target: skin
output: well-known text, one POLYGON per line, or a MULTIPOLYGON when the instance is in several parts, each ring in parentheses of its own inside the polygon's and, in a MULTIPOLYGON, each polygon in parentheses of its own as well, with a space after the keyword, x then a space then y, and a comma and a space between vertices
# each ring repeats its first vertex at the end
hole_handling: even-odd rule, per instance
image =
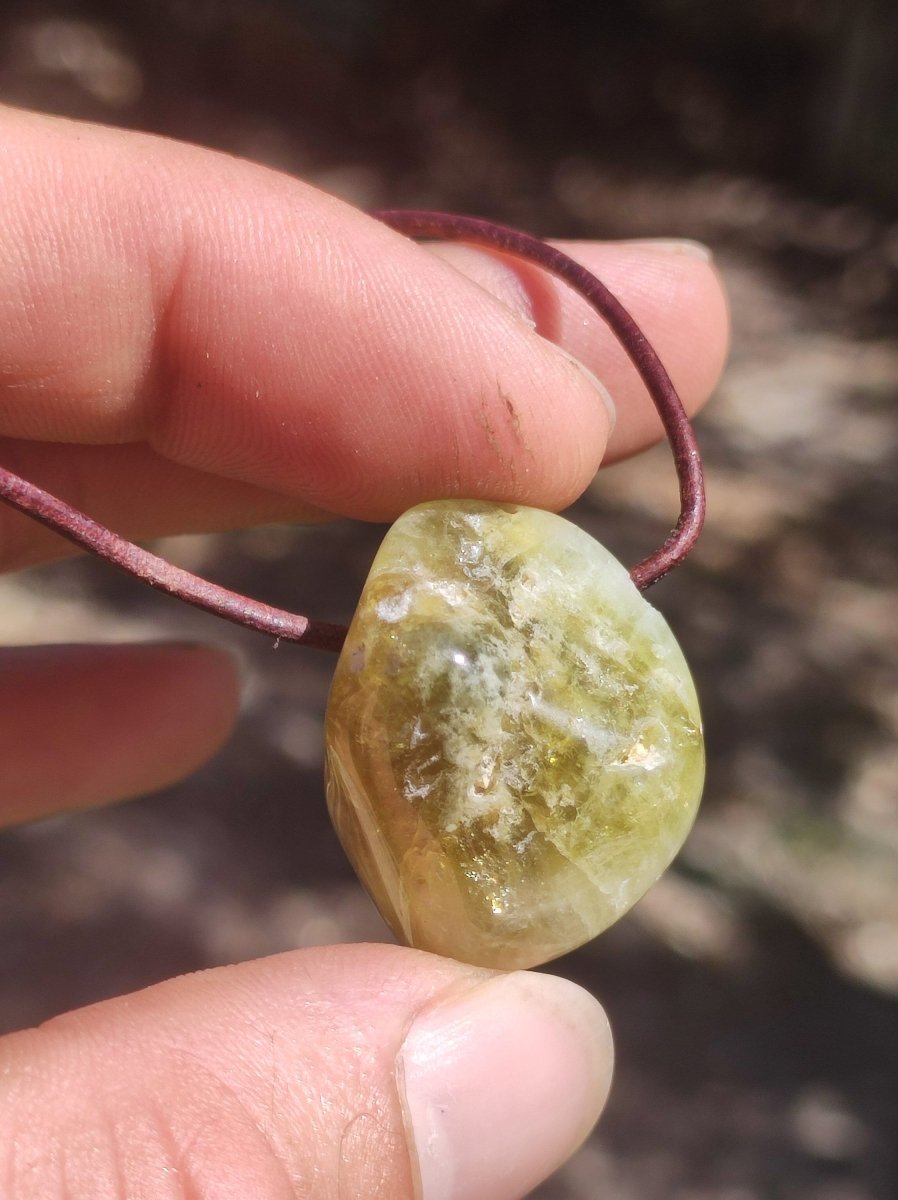
MULTIPOLYGON (((624 356, 579 299, 529 266, 465 246, 418 247, 330 196, 259 167, 162 140, 0 108, 0 461, 131 537, 340 516, 388 520, 418 501, 455 495, 561 508, 580 493, 602 461, 636 452, 659 437, 658 419, 624 356), (618 408, 615 428, 593 385, 571 354, 608 387, 618 408)), ((499 976, 394 946, 312 949, 179 979, 0 1040, 0 1191, 11 1200, 27 1197, 366 1197, 515 1200, 564 1160, 598 1116, 610 1076, 610 1041, 598 1006, 572 985, 543 976, 499 976), (424 1110, 415 1099, 422 1063, 455 1082, 452 1162, 420 1155, 412 1144, 424 1110), (474 1154, 487 1129, 494 1154, 474 1154)), ((234 664, 213 648, 156 646, 18 648, 0 653, 0 820, 10 823, 132 796, 174 782, 214 754, 230 731, 239 705, 234 664)), ((728 337, 726 306, 716 273, 705 258, 668 245, 578 243, 563 247, 606 281, 644 328, 692 412, 706 400, 722 368, 728 337)), ((0 569, 13 570, 71 552, 65 542, 0 506, 0 569)))

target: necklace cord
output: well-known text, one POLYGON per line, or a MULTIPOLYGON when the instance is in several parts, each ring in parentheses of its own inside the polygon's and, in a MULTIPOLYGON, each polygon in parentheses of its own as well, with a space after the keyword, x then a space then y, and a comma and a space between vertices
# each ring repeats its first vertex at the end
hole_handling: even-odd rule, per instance
MULTIPOLYGON (((705 499, 701 458, 690 421, 661 361, 630 314, 596 277, 558 249, 528 234, 478 218, 414 210, 385 210, 372 215, 395 230, 412 238, 461 240, 482 245, 532 261, 560 278, 583 296, 610 328, 637 369, 657 409, 674 456, 680 491, 680 519, 661 547, 630 569, 631 579, 643 591, 679 564, 694 546, 704 521, 705 499)), ((0 465, 0 499, 86 550, 158 590, 226 620, 278 639, 329 651, 339 651, 346 637, 346 627, 282 610, 241 595, 176 566, 120 536, 77 509, 0 465)))

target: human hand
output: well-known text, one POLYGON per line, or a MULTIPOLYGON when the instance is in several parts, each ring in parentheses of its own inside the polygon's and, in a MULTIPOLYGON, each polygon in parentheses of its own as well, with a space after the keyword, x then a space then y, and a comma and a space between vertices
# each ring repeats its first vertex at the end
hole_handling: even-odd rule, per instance
MULTIPOLYGON (((387 519, 420 500, 460 494, 560 508, 582 491, 603 457, 635 452, 660 434, 652 408, 614 341, 578 299, 531 267, 459 245, 422 249, 328 196, 260 168, 174 143, 0 109, 0 461, 131 537, 338 515, 387 519), (594 384, 569 354, 603 380, 617 404, 615 428, 594 384)), ((394 946, 306 950, 179 979, 3 1039, 0 1081, 0 1174, 8 1200, 37 1197, 270 1197, 515 1200, 570 1155, 599 1114, 611 1074, 610 1038, 599 1005, 573 984, 538 973, 491 973, 394 946)), ((229 658, 211 649, 158 645, 142 647, 49 647, 0 651, 0 821, 22 820, 151 791, 185 775, 217 749, 236 717, 237 688, 229 658)), ((640 244, 569 246, 632 309, 693 410, 711 391, 726 351, 726 312, 716 275, 701 256, 640 244)), ((11 570, 67 552, 64 542, 0 506, 0 567, 11 570)))

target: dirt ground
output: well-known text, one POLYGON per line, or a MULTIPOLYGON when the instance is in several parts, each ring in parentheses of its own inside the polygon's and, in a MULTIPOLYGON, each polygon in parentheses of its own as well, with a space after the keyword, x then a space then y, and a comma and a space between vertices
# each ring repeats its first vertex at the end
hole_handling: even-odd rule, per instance
MULTIPOLYGON (((367 104, 379 78, 350 47, 314 39, 295 17, 251 43, 269 75, 282 53, 312 64, 291 108, 259 97, 257 75, 216 26, 198 27, 205 6, 193 7, 179 47, 162 64, 110 15, 61 15, 62 5, 16 4, 0 11, 0 99, 186 136, 289 169, 362 205, 420 203, 483 211, 543 233, 699 237, 712 246, 731 293, 735 345, 726 378, 698 427, 708 469, 709 523, 695 556, 656 592, 694 667, 708 725, 709 779, 701 818, 677 865, 623 922, 594 943, 552 966, 600 995, 616 1027, 619 1065, 614 1095, 600 1127, 570 1164, 535 1194, 543 1200, 891 1200, 898 1192, 898 335, 898 225, 861 203, 834 204, 733 169, 662 171, 609 152, 573 150, 540 130, 539 154, 455 90, 451 64, 430 58, 427 71, 389 93, 391 110, 376 127, 328 126, 327 98, 341 95, 354 68, 367 104), (412 130, 395 115, 403 94, 424 114, 412 130)), ((179 972, 305 945, 385 937, 381 923, 349 871, 325 815, 321 779, 321 720, 332 663, 323 656, 270 644, 156 596, 94 562, 76 561, 0 580, 0 637, 5 642, 143 638, 216 639, 237 649, 246 664, 246 708, 236 737, 211 765, 181 786, 122 807, 13 830, 0 839, 0 1028, 6 1031, 179 972)), ((284 606, 345 620, 382 531, 346 523, 322 529, 279 529, 168 541, 161 551, 223 583, 284 606)), ((675 488, 664 448, 600 475, 573 515, 627 562, 639 557, 662 536, 675 510, 675 488)))

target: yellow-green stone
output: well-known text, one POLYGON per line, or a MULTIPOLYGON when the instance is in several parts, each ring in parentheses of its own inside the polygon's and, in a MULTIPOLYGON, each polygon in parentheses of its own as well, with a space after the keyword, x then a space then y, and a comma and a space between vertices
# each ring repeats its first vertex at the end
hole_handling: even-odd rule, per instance
POLYGON ((589 940, 623 914, 659 876, 683 843, 699 802, 704 770, 700 714, 688 667, 666 623, 634 587, 625 569, 587 533, 557 515, 523 507, 447 501, 419 505, 397 520, 376 556, 335 673, 328 709, 326 740, 329 808, 338 834, 360 877, 397 936, 413 946, 492 968, 523 968, 547 961, 589 940))

